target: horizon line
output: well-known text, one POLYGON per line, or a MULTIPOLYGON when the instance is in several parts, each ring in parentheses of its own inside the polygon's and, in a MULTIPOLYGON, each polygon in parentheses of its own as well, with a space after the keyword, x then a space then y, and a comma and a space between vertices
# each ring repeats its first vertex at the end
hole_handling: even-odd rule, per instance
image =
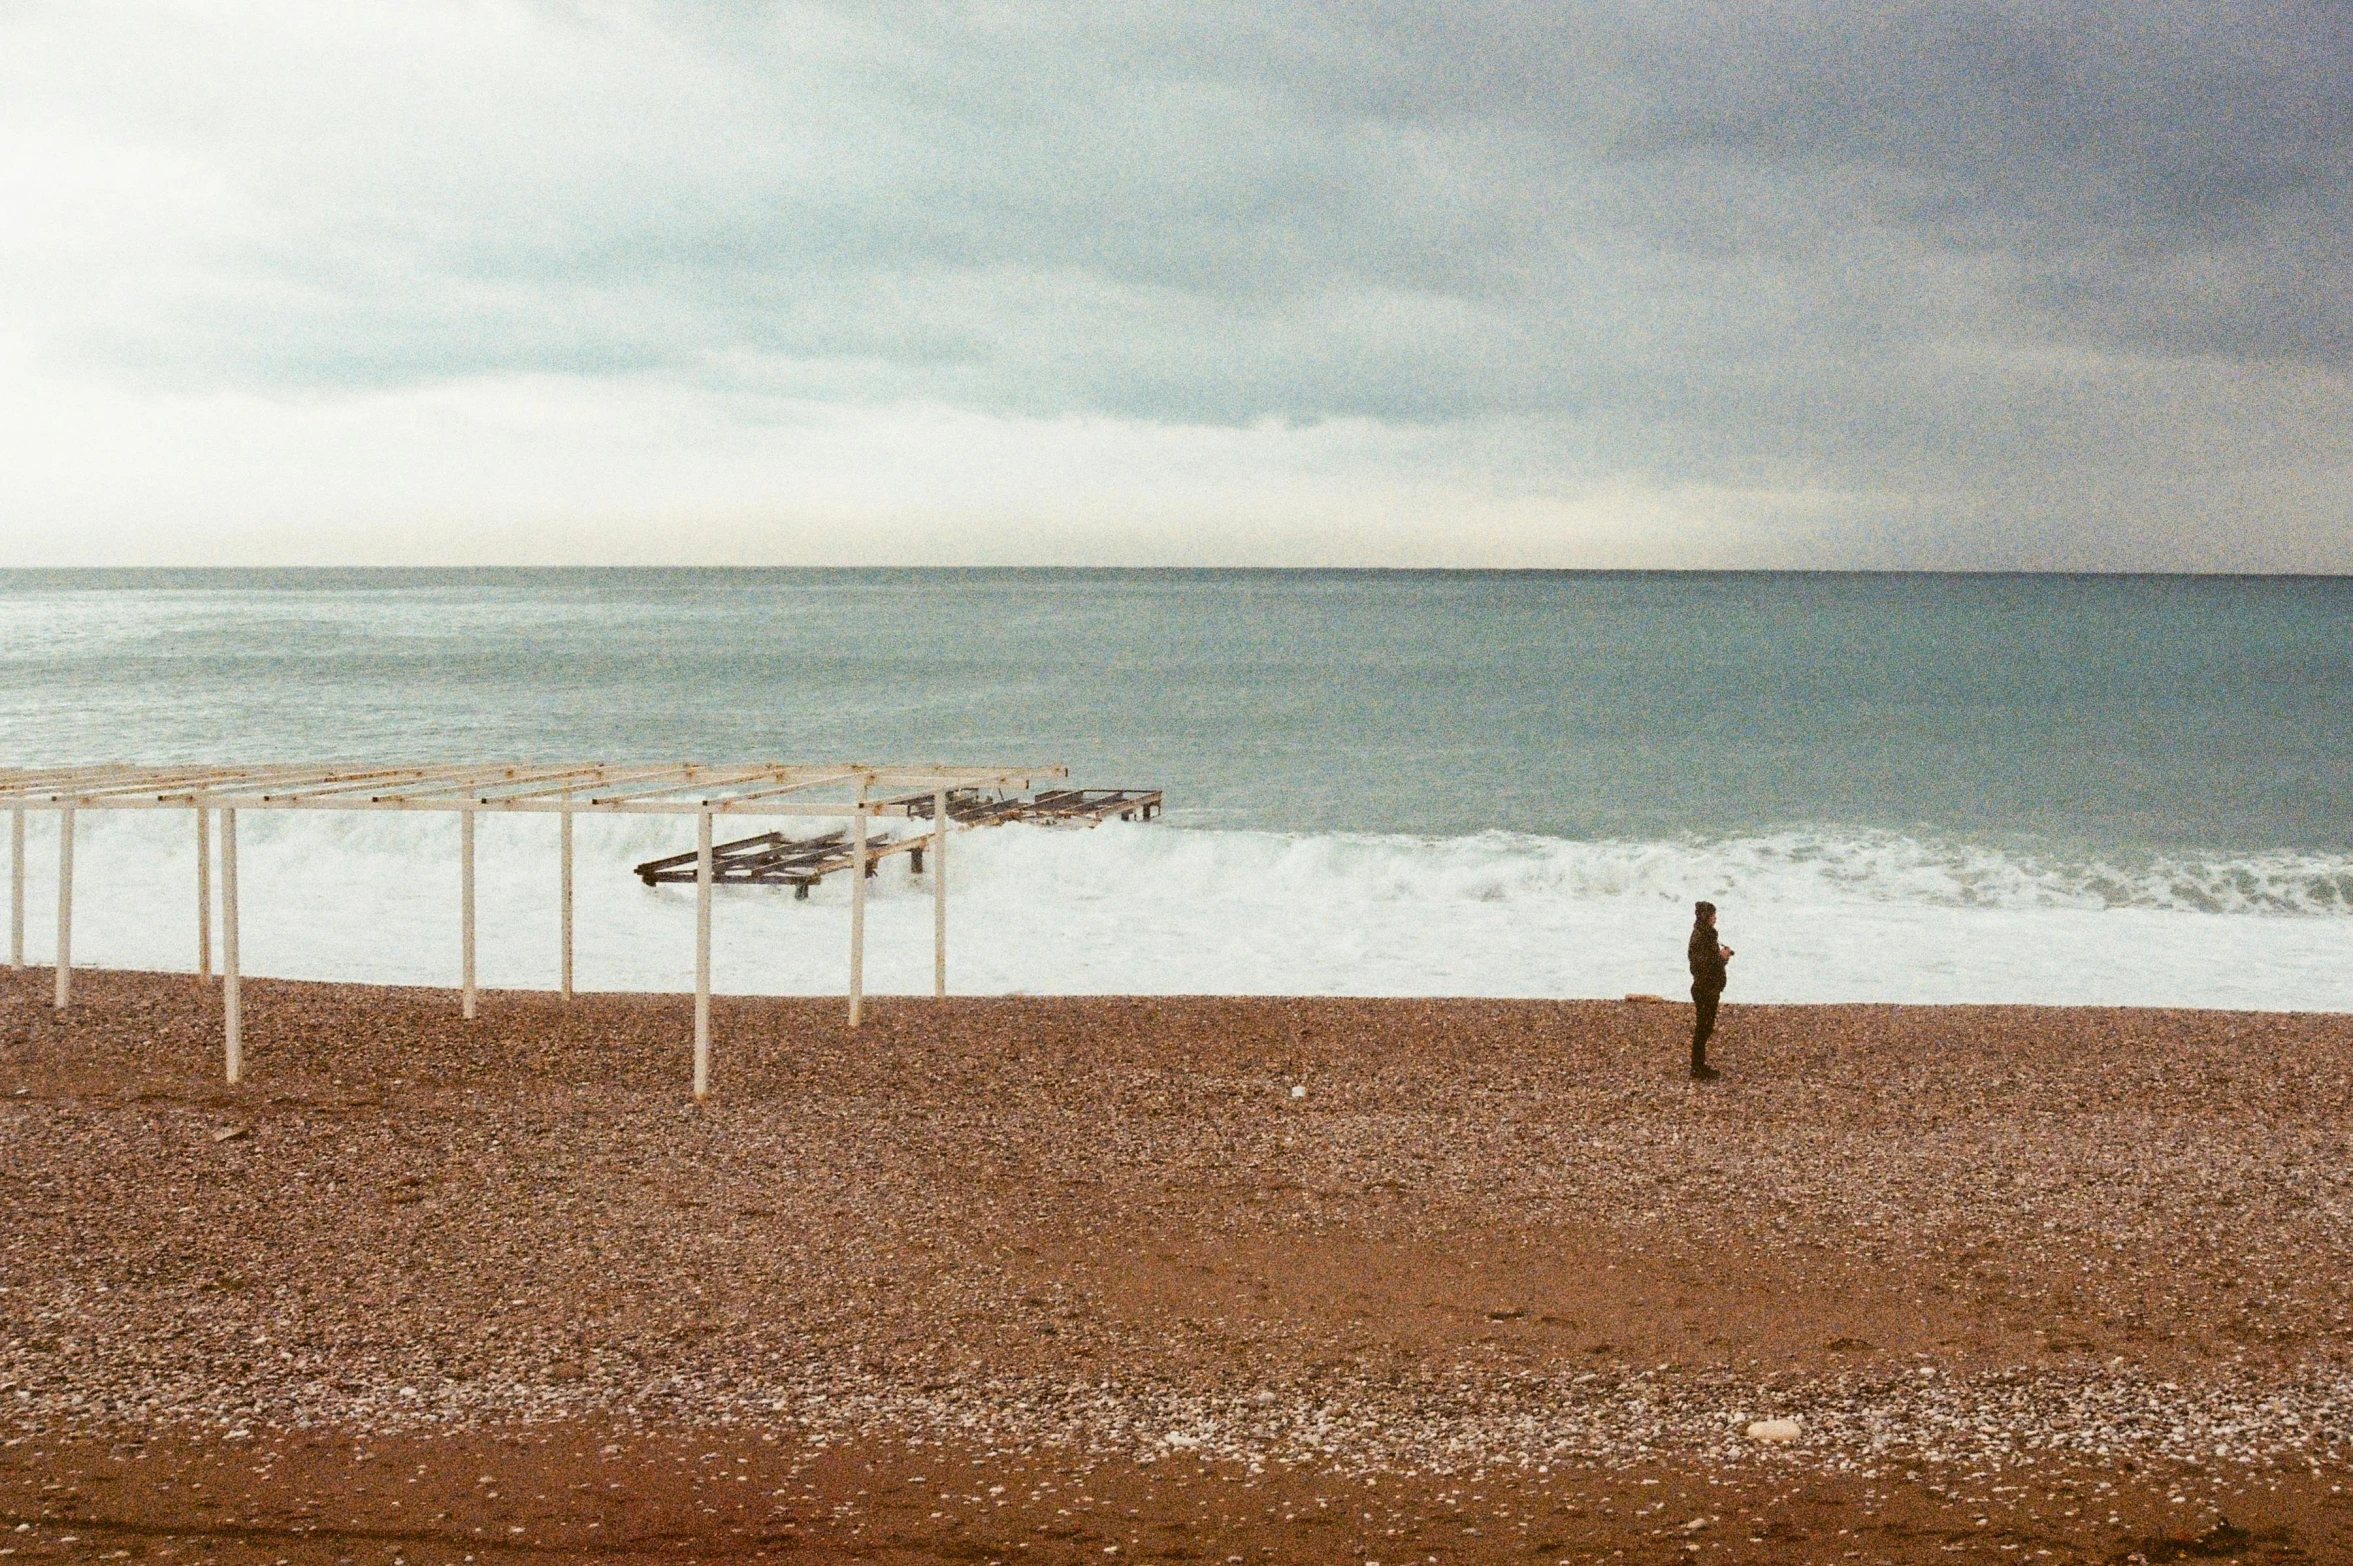
POLYGON ((1788 577, 2040 578, 2331 581, 2353 580, 2353 571, 2099 567, 1803 567, 1216 565, 995 564, 728 565, 672 564, 266 565, 0 565, 0 582, 28 578, 139 576, 422 577, 600 575, 846 575, 1297 576, 1681 577, 1685 578, 1788 577))

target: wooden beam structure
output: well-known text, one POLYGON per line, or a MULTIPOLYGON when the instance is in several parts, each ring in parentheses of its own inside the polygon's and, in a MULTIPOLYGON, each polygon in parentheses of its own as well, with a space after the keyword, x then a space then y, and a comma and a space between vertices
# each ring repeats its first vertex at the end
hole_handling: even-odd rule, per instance
POLYGON ((692 815, 697 817, 694 1090, 698 1100, 710 1092, 710 956, 714 818, 723 815, 849 819, 849 863, 854 867, 847 1002, 853 1027, 864 1013, 864 879, 872 864, 868 827, 873 817, 930 818, 932 833, 885 843, 931 846, 935 878, 935 995, 946 994, 945 837, 959 801, 1030 789, 1038 779, 1067 778, 1065 766, 1003 766, 741 763, 499 763, 447 764, 318 762, 251 765, 101 763, 0 769, 0 803, 11 810, 11 965, 22 966, 26 815, 54 811, 59 822, 56 1008, 70 1007, 74 821, 84 810, 189 810, 197 817, 197 971, 208 979, 212 965, 212 827, 217 811, 225 1074, 232 1084, 243 1078, 237 817, 239 811, 450 811, 459 814, 461 933, 459 984, 463 1017, 477 1017, 475 823, 481 811, 559 816, 560 992, 573 995, 573 817, 578 813, 692 815))
POLYGON ((112 764, 67 768, 0 768, 0 803, 34 810, 87 809, 460 810, 563 813, 798 815, 846 816, 861 795, 876 815, 928 814, 931 793, 936 790, 1028 789, 1036 779, 1068 777, 1067 767, 842 764, 815 766, 777 763, 574 764, 492 763, 465 765, 286 764, 266 766, 147 766, 112 764), (875 800, 905 790, 922 790, 906 799, 875 800))
MULTIPOLYGON (((913 795, 880 803, 875 811, 934 822, 932 833, 910 832, 867 844, 862 856, 844 828, 797 838, 778 830, 716 844, 713 874, 717 884, 791 885, 801 899, 830 875, 846 872, 858 862, 870 878, 881 861, 896 854, 909 857, 911 873, 922 874, 926 855, 945 842, 942 821, 958 829, 1019 823, 1051 826, 1093 826, 1109 820, 1150 820, 1160 812, 1163 794, 1157 789, 1053 789, 1009 797, 978 789, 936 790, 929 796, 913 795)), ((698 873, 698 854, 688 851, 641 862, 632 869, 647 885, 691 882, 698 873)))

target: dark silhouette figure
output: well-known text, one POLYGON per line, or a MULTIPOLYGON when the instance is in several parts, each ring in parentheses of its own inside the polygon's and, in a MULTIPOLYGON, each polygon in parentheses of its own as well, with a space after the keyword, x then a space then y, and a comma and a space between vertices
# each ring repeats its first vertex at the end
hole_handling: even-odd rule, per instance
POLYGON ((1692 981, 1691 991, 1696 1012, 1691 1047, 1691 1077, 1699 1082, 1717 1080, 1719 1073, 1707 1065, 1706 1046, 1714 1030, 1720 996, 1727 982, 1727 963, 1734 954, 1730 947, 1720 944, 1715 924, 1716 908, 1711 902, 1700 901, 1695 904, 1695 920, 1687 948, 1692 981))

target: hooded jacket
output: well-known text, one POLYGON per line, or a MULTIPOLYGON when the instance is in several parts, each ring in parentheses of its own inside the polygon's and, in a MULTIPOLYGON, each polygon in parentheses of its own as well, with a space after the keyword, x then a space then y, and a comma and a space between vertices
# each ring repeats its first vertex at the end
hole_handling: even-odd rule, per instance
POLYGON ((1726 962, 1721 953, 1718 931, 1711 925, 1695 922, 1688 944, 1688 958, 1694 989, 1719 993, 1725 988, 1727 980, 1726 962))

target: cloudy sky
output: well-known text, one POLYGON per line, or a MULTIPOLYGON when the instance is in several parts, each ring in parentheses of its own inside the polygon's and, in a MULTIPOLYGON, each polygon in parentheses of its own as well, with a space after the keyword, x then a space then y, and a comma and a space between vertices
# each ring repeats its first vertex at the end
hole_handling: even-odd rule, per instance
POLYGON ((1938 567, 2353 571, 2353 14, 2346 5, 1336 5, 393 3, 379 5, 9 0, 0 5, 0 563, 963 563, 1938 567))

